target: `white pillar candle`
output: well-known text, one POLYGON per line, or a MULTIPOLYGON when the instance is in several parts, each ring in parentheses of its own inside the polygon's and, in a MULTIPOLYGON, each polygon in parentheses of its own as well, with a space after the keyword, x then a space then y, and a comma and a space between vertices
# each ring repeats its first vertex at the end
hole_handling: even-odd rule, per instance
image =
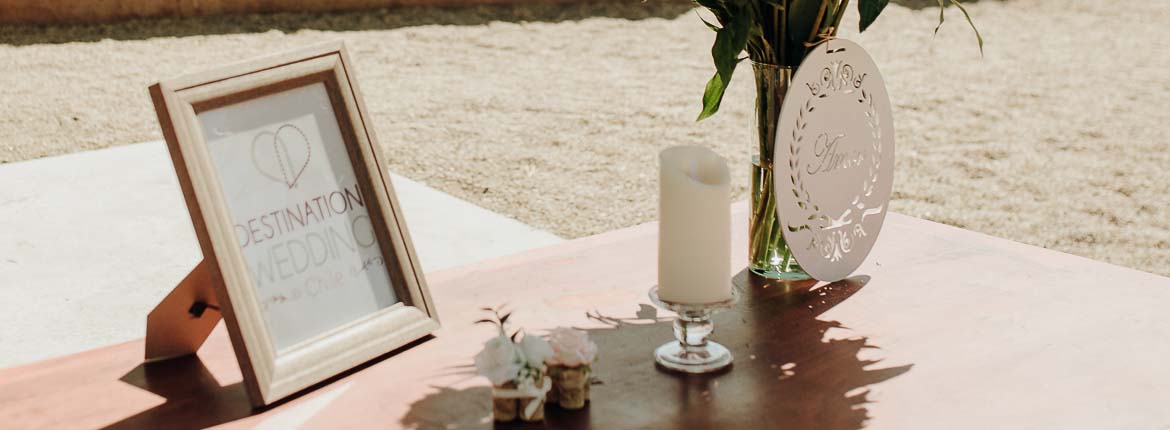
POLYGON ((666 301, 691 304, 711 303, 731 299, 730 262, 730 181, 728 168, 724 159, 707 148, 695 146, 675 146, 660 152, 659 258, 658 263, 659 297, 666 301))

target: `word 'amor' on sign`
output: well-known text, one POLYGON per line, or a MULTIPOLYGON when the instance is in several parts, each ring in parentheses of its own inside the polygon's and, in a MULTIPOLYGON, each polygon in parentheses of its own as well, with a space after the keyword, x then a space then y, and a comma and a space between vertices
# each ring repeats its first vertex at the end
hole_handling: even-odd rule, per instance
POLYGON ((821 133, 816 139, 814 145, 814 156, 815 160, 807 164, 806 170, 809 175, 832 172, 837 169, 845 169, 860 166, 864 161, 865 155, 864 151, 858 150, 853 151, 841 150, 841 142, 845 135, 837 134, 830 138, 828 133, 821 133))
MULTIPOLYGON (((222 281, 214 286, 253 406, 266 405, 419 338, 438 328, 435 309, 392 190, 381 149, 367 128, 369 120, 342 43, 333 43, 161 82, 150 88, 206 261, 200 266, 219 275, 191 278, 222 281)), ((192 353, 201 341, 179 352, 192 353)))
POLYGON ((884 82, 874 62, 859 45, 845 39, 833 39, 818 45, 804 60, 794 76, 792 86, 783 103, 774 150, 776 208, 785 239, 801 268, 814 278, 825 281, 844 279, 862 263, 875 242, 884 220, 892 187, 894 160, 894 136, 890 105, 884 82))

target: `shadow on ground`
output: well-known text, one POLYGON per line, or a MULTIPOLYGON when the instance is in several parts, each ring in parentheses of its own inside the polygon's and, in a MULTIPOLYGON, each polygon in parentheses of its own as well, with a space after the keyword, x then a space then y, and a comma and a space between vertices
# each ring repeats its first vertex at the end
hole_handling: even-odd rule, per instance
MULTIPOLYGON (((842 327, 841 323, 817 318, 865 286, 870 278, 861 276, 811 289, 813 283, 769 284, 742 273, 735 280, 743 293, 736 310, 717 314, 715 339, 732 350, 736 360, 731 370, 711 375, 678 375, 655 367, 653 351, 672 337, 672 319, 661 317, 646 303, 632 316, 590 315, 611 327, 588 330, 603 354, 594 367, 595 383, 590 404, 581 411, 565 411, 553 406, 546 410, 547 428, 562 429, 595 428, 805 428, 850 430, 862 428, 869 417, 865 404, 870 403, 868 387, 910 371, 912 365, 876 367, 877 362, 859 359, 861 349, 878 348, 862 337, 844 339, 826 338, 827 330, 842 327)), ((438 391, 413 404, 400 423, 411 429, 443 428, 456 429, 487 428, 490 424, 490 390, 484 386, 460 390, 438 387, 438 391)))
POLYGON ((556 22, 581 20, 594 17, 603 17, 634 20, 654 18, 674 18, 694 8, 689 0, 601 0, 560 4, 548 3, 508 5, 486 5, 466 7, 435 7, 407 6, 376 10, 336 12, 249 14, 188 18, 136 19, 112 23, 68 25, 0 25, 0 44, 14 45, 49 44, 99 41, 104 39, 123 40, 265 32, 274 30, 288 33, 300 30, 345 31, 383 30, 426 25, 483 25, 493 22, 556 22))

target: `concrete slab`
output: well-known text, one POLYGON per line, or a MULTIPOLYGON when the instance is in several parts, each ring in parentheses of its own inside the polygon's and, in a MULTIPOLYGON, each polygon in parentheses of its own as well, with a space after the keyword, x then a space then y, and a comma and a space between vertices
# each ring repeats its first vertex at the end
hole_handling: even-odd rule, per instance
MULTIPOLYGON (((158 141, 4 165, 0 165, 0 316, 0 368, 89 349, 144 336, 145 315, 202 258, 165 145, 158 141)), ((397 175, 392 178, 424 270, 433 271, 556 243, 563 239, 397 175)))

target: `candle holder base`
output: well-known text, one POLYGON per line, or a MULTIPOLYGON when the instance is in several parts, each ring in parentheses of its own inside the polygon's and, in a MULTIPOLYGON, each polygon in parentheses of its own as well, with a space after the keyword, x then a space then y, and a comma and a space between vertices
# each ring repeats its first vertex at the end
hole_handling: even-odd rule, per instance
POLYGON ((674 333, 677 340, 664 344, 655 350, 655 359, 657 363, 667 369, 680 372, 696 374, 715 372, 729 366, 733 360, 733 356, 729 349, 718 343, 707 340, 713 331, 711 316, 716 312, 731 308, 739 298, 733 288, 731 299, 720 302, 701 304, 687 304, 662 300, 658 295, 658 288, 654 287, 649 291, 649 296, 653 303, 661 308, 675 312, 678 316, 674 322, 674 333))
POLYGON ((733 361, 733 357, 730 351, 719 343, 708 341, 706 347, 700 351, 686 350, 681 343, 675 341, 661 345, 655 352, 655 362, 665 368, 680 372, 698 374, 718 371, 730 365, 733 361))

